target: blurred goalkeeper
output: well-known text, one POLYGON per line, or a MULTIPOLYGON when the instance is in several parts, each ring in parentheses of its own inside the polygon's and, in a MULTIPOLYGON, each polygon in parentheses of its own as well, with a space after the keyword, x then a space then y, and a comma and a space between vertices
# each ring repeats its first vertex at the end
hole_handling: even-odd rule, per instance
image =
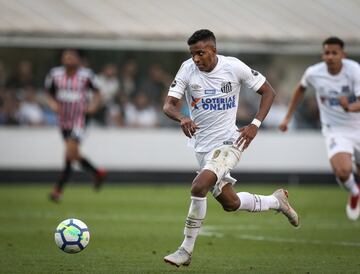
POLYGON ((86 158, 80 154, 79 145, 84 135, 86 123, 86 115, 94 114, 100 105, 100 94, 94 82, 94 76, 91 70, 82 67, 79 51, 70 49, 62 52, 62 66, 51 69, 45 80, 45 87, 48 93, 48 104, 51 109, 58 114, 58 122, 65 144, 65 166, 59 179, 50 195, 50 199, 57 202, 61 199, 65 183, 68 181, 72 171, 72 164, 76 161, 80 164, 83 169, 91 173, 94 177, 95 188, 98 189, 101 185, 106 174, 104 170, 98 169, 86 158), (90 89, 93 93, 92 99, 88 103, 90 89))
POLYGON ((299 225, 298 215, 289 204, 286 190, 280 189, 269 195, 251 194, 247 192, 236 192, 232 185, 237 181, 230 176, 230 172, 240 160, 241 155, 255 137, 272 104, 275 95, 274 91, 263 75, 252 69, 236 58, 217 55, 215 36, 211 31, 204 29, 195 32, 188 40, 189 49, 192 57, 183 63, 170 87, 164 106, 165 114, 180 124, 183 132, 194 144, 195 153, 201 170, 193 181, 191 191, 191 202, 185 224, 184 239, 178 250, 164 258, 165 262, 178 266, 190 264, 195 242, 206 214, 207 204, 206 194, 210 191, 215 198, 222 206, 225 211, 242 211, 257 212, 271 210, 282 212, 294 227, 299 225), (241 84, 244 85, 261 95, 260 107, 251 124, 240 129, 236 127, 235 121, 241 84), (191 117, 184 116, 180 111, 181 99, 185 94, 191 117))
POLYGON ((320 113, 320 118, 322 126, 322 132, 326 142, 327 154, 338 183, 346 189, 350 194, 346 208, 347 217, 351 220, 358 220, 360 213, 359 203, 360 195, 359 187, 355 180, 353 172, 353 159, 354 157, 358 175, 360 176, 360 113, 354 113, 360 110, 360 67, 358 63, 349 59, 345 59, 344 42, 340 39, 336 37, 330 37, 323 42, 323 51, 322 56, 323 62, 310 66, 305 72, 292 97, 287 114, 279 128, 283 131, 287 131, 287 126, 298 104, 303 97, 306 90, 311 89, 315 90, 320 113))

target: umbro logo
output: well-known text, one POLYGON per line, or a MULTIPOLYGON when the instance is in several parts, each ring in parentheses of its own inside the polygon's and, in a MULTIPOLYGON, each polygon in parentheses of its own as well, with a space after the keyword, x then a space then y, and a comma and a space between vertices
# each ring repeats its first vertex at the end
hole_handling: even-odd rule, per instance
POLYGON ((194 90, 200 90, 202 87, 200 85, 196 84, 191 84, 190 87, 194 90))

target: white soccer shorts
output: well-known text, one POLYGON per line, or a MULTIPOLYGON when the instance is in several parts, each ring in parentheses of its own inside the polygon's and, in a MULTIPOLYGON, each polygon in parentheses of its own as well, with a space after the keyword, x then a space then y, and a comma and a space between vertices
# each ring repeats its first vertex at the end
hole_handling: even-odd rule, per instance
POLYGON ((360 131, 350 132, 344 131, 342 132, 334 132, 326 134, 325 136, 328 158, 331 159, 335 154, 343 152, 347 153, 352 154, 355 160, 356 164, 360 165, 360 131))
POLYGON ((232 145, 224 145, 208 153, 198 152, 196 154, 197 159, 199 163, 201 170, 206 169, 211 171, 215 173, 217 177, 217 181, 211 192, 215 198, 220 195, 224 186, 230 182, 233 186, 236 182, 236 179, 230 176, 230 172, 238 163, 240 161, 242 152, 237 148, 232 145))

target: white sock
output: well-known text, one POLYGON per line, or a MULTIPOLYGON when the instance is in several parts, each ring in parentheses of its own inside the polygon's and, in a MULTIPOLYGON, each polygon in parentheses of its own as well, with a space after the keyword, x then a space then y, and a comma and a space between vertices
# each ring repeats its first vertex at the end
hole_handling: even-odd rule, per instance
POLYGON ((342 181, 338 178, 335 179, 341 184, 339 185, 343 185, 346 190, 350 192, 352 196, 355 196, 359 194, 359 189, 358 185, 357 185, 353 174, 351 172, 351 174, 348 179, 344 182, 340 182, 342 181))
POLYGON ((238 210, 243 210, 251 212, 255 212, 266 211, 270 209, 275 209, 275 210, 279 208, 279 203, 277 199, 272 195, 267 196, 255 194, 251 194, 247 192, 239 192, 237 194, 240 200, 240 206, 238 210))
POLYGON ((193 251, 196 239, 199 233, 201 226, 206 214, 207 202, 206 197, 195 197, 191 196, 191 203, 188 214, 185 224, 184 233, 185 237, 183 242, 181 245, 186 251, 190 253, 193 251))

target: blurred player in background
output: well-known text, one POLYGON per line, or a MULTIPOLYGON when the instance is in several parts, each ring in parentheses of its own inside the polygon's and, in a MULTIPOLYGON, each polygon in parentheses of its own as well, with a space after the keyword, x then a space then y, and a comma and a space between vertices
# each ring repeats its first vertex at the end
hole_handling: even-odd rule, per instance
POLYGON ((165 262, 178 266, 190 264, 196 238, 206 214, 207 202, 207 193, 211 191, 216 200, 220 203, 225 211, 235 211, 240 210, 252 212, 266 211, 271 209, 282 212, 289 220, 292 225, 299 226, 299 218, 288 202, 286 190, 280 189, 267 196, 242 192, 236 193, 232 185, 237 181, 229 173, 239 161, 243 150, 247 148, 256 135, 272 104, 275 94, 272 88, 263 75, 251 69, 241 61, 233 57, 227 57, 217 54, 215 36, 210 30, 198 30, 187 40, 192 58, 184 62, 180 68, 171 86, 164 105, 164 111, 167 116, 180 123, 183 133, 194 142, 195 153, 200 166, 200 172, 193 181, 191 191, 191 204, 185 224, 184 234, 185 238, 178 250, 164 258, 165 262), (241 84, 245 85, 262 96, 259 109, 252 123, 240 129, 237 128, 235 122, 241 84), (185 117, 180 111, 181 98, 185 95, 192 117, 185 117))
POLYGON ((58 114, 58 122, 65 144, 65 165, 60 178, 50 195, 50 199, 54 201, 59 201, 62 196, 65 183, 67 182, 72 172, 72 163, 76 161, 80 163, 81 167, 92 174, 94 177, 96 190, 100 187, 106 174, 104 170, 98 169, 87 159, 80 154, 79 145, 84 135, 86 123, 86 115, 94 114, 98 108, 101 100, 99 91, 94 83, 94 76, 92 71, 81 66, 81 59, 78 51, 70 49, 62 52, 62 62, 63 66, 53 68, 46 77, 45 83, 45 87, 48 93, 48 104, 51 109, 58 114), (88 102, 90 89, 93 93, 92 100, 88 102))
POLYGON ((359 202, 360 195, 359 191, 359 187, 355 180, 353 172, 353 163, 352 159, 354 156, 358 175, 360 175, 360 113, 353 113, 353 111, 359 110, 360 90, 360 67, 358 63, 349 59, 345 59, 344 42, 340 39, 336 37, 330 37, 323 42, 323 51, 322 56, 323 62, 310 66, 305 72, 299 84, 295 90, 286 115, 279 127, 281 131, 286 131, 291 118, 298 104, 304 96, 304 92, 309 88, 315 89, 316 97, 320 112, 320 118, 322 126, 322 132, 325 138, 328 156, 334 173, 339 184, 345 188, 350 194, 348 202, 346 206, 346 212, 349 219, 354 220, 358 219, 360 213, 359 202), (342 100, 344 107, 340 106, 340 97, 342 100))

